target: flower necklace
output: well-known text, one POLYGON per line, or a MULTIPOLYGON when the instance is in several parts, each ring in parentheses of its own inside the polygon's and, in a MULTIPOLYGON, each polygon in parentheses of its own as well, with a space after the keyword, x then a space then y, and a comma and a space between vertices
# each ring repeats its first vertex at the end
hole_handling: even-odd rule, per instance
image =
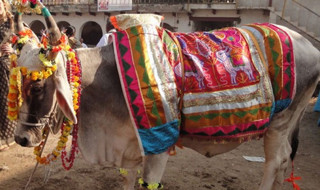
MULTIPOLYGON (((70 51, 71 50, 68 54, 67 71, 68 81, 70 84, 73 90, 72 89, 73 95, 73 103, 77 118, 79 118, 79 110, 81 91, 81 73, 82 73, 80 61, 74 50, 73 51, 69 46, 70 51)), ((78 131, 78 124, 73 124, 72 133, 73 138, 72 139, 72 145, 69 157, 67 155, 66 149, 65 145, 62 151, 61 156, 63 167, 67 170, 69 170, 73 165, 75 157, 75 154, 78 153, 78 148, 77 143, 78 135, 77 137, 78 131)), ((62 132, 65 128, 72 127, 67 124, 70 124, 70 121, 65 124, 66 123, 63 123, 62 130, 62 132)))
MULTIPOLYGON (((34 153, 36 156, 37 161, 41 164, 48 164, 52 161, 56 160, 59 155, 61 154, 62 163, 64 168, 68 170, 73 166, 75 155, 78 151, 77 141, 78 135, 77 137, 78 126, 77 124, 73 124, 73 122, 66 118, 64 118, 64 121, 61 127, 61 135, 57 145, 53 151, 45 157, 41 157, 40 152, 44 145, 44 141, 46 137, 44 134, 41 142, 39 146, 34 148, 34 153), (70 134, 72 130, 72 146, 69 157, 67 157, 66 148, 66 144, 68 140, 68 137, 70 134)), ((43 35, 42 42, 45 50, 49 50, 52 52, 58 52, 63 49, 66 53, 67 59, 67 71, 68 81, 72 90, 73 103, 73 107, 77 117, 78 117, 79 113, 79 109, 81 92, 81 67, 80 62, 75 52, 69 45, 65 45, 66 39, 64 34, 60 40, 60 45, 56 46, 48 46, 48 38, 43 35)), ((49 66, 52 63, 46 62, 49 66)), ((43 58, 40 54, 39 56, 43 58)))

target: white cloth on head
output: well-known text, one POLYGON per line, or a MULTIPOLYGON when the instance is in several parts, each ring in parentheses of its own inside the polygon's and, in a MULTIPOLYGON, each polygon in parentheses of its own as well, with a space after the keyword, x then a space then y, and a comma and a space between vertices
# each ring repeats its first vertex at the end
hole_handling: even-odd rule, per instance
POLYGON ((114 32, 117 32, 115 31, 117 30, 113 29, 111 30, 107 33, 103 35, 96 46, 96 47, 100 47, 105 46, 111 43, 112 42, 112 38, 111 34, 114 32))
POLYGON ((82 47, 84 48, 88 48, 88 46, 84 43, 82 43, 82 47))

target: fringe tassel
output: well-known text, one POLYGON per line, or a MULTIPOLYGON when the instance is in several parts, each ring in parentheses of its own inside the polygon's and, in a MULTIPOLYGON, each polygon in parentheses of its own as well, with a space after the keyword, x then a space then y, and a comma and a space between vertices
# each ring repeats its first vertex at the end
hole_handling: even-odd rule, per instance
POLYGON ((176 154, 176 149, 175 148, 176 146, 180 148, 181 149, 183 149, 183 146, 180 138, 178 138, 177 142, 175 144, 168 148, 167 153, 171 156, 175 156, 176 154))
POLYGON ((300 176, 296 176, 295 178, 294 174, 294 163, 292 160, 292 171, 290 177, 284 180, 290 183, 292 183, 293 187, 294 190, 300 190, 300 186, 299 188, 298 184, 295 183, 296 180, 301 180, 301 177, 300 176))

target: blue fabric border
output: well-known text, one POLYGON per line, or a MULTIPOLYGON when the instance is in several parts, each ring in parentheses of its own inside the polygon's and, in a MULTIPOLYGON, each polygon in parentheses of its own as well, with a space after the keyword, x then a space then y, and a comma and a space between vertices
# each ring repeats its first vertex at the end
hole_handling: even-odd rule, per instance
POLYGON ((314 107, 314 111, 316 112, 320 112, 320 93, 319 93, 316 103, 314 107))
POLYGON ((275 103, 275 108, 274 113, 277 113, 282 111, 287 108, 288 108, 291 103, 292 100, 290 99, 284 99, 280 100, 277 100, 275 103))
MULTIPOLYGON (((320 94, 319 92, 318 98, 314 107, 314 111, 316 112, 320 112, 320 94)), ((320 128, 320 117, 317 123, 320 128)))
POLYGON ((138 131, 143 147, 145 154, 146 155, 155 154, 159 154, 166 151, 171 146, 175 144, 178 139, 179 135, 179 120, 175 120, 168 123, 148 129, 138 129, 138 131))

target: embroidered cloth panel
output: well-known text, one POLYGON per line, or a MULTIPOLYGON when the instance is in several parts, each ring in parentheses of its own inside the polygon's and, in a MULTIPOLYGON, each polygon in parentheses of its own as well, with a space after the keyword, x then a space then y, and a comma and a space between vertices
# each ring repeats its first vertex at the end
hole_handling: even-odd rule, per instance
POLYGON ((114 33, 114 45, 118 70, 124 94, 135 129, 141 146, 142 155, 162 153, 177 142, 179 135, 184 135, 210 139, 217 143, 224 143, 230 141, 244 141, 261 137, 266 130, 275 108, 279 107, 283 110, 289 105, 294 95, 294 65, 292 44, 289 36, 277 26, 268 24, 259 24, 251 25, 241 28, 228 28, 207 32, 185 33, 173 33, 153 25, 145 24, 131 27, 114 33), (178 109, 179 100, 182 90, 184 94, 182 111, 178 109), (185 78, 182 86, 182 75, 183 69, 185 78), (282 107, 276 105, 277 100, 281 102, 282 107))

